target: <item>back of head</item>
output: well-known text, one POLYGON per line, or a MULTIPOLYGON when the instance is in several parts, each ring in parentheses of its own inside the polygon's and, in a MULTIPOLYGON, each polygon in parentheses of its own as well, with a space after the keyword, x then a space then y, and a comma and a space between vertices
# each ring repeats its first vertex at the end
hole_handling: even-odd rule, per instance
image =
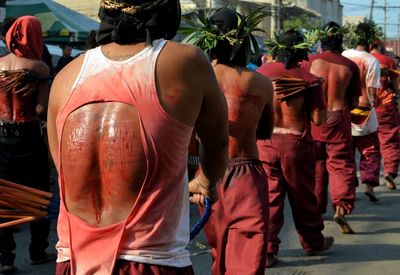
POLYGON ((322 38, 321 39, 321 46, 322 50, 326 51, 330 51, 340 53, 343 51, 342 45, 343 41, 343 35, 340 31, 340 26, 335 22, 331 21, 323 26, 324 31, 326 32, 322 38))
POLYGON ((43 38, 42 30, 40 21, 34 16, 22 16, 17 19, 10 28, 7 32, 6 37, 6 44, 10 51, 17 56, 32 59, 42 60, 43 46, 44 45, 43 38))
POLYGON ((385 48, 381 40, 379 39, 374 39, 370 46, 370 50, 375 50, 383 54, 385 54, 385 48))
POLYGON ((308 60, 308 54, 310 51, 311 44, 305 43, 304 35, 299 31, 294 29, 289 29, 291 30, 286 31, 280 39, 277 35, 278 41, 267 43, 267 47, 269 47, 271 52, 272 57, 278 61, 284 63, 286 68, 290 68, 298 66, 299 62, 304 60, 308 60), (305 47, 299 47, 300 44, 304 44, 305 47))
POLYGON ((181 13, 179 0, 101 0, 99 13, 99 17, 101 21, 99 30, 97 34, 97 42, 101 45, 113 42, 122 45, 143 42, 151 43, 154 40, 162 38, 171 39, 175 36, 180 24, 181 13))
MULTIPOLYGON (((210 55, 212 59, 216 59, 219 63, 229 65, 234 65, 244 67, 246 64, 246 56, 245 47, 240 47, 237 53, 232 57, 232 53, 236 45, 231 43, 227 38, 222 40, 218 40, 216 45, 211 51, 210 55)), ((222 34, 226 34, 237 29, 239 20, 238 14, 234 11, 228 8, 221 8, 209 17, 209 22, 217 27, 222 34)))
POLYGON ((0 25, 0 34, 3 40, 4 39, 5 39, 6 34, 10 28, 16 20, 18 18, 14 17, 6 17, 0 25))
POLYGON ((366 23, 359 23, 356 28, 357 39, 356 42, 356 46, 363 46, 367 51, 369 48, 369 43, 373 36, 372 31, 370 24, 366 23))

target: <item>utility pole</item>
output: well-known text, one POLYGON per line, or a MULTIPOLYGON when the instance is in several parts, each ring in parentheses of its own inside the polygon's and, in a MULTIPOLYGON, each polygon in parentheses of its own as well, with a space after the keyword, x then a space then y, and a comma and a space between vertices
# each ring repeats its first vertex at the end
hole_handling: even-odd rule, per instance
POLYGON ((6 17, 6 0, 0 0, 0 22, 4 22, 3 21, 6 17))
POLYGON ((383 6, 384 14, 384 41, 386 41, 387 33, 386 34, 387 22, 387 0, 385 0, 384 3, 384 8, 383 6))
POLYGON ((373 13, 375 1, 373 0, 371 0, 371 6, 369 20, 372 21, 373 17, 373 13))
POLYGON ((282 12, 282 0, 275 0, 274 3, 274 9, 275 13, 274 20, 274 30, 276 33, 280 33, 283 28, 283 23, 282 12))

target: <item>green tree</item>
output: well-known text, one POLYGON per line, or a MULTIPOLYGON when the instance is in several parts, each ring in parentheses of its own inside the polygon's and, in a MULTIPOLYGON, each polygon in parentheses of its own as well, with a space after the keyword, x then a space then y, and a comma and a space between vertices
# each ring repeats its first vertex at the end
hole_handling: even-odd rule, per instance
POLYGON ((292 28, 297 29, 304 29, 308 31, 309 31, 320 28, 321 20, 320 18, 311 16, 307 14, 303 13, 300 14, 284 13, 283 24, 284 31, 285 31, 292 28))

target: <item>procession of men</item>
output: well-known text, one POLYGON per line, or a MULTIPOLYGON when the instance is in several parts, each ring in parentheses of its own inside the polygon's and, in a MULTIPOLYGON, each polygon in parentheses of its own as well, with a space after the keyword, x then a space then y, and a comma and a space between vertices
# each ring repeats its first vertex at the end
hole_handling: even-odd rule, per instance
POLYGON ((372 208, 386 203, 375 191, 380 184, 381 167, 388 192, 395 192, 400 160, 400 117, 397 100, 400 91, 399 72, 393 59, 387 55, 373 22, 357 24, 350 47, 345 50, 346 29, 335 22, 329 22, 320 29, 307 32, 297 29, 288 29, 265 42, 265 52, 261 52, 255 36, 259 24, 268 14, 261 9, 244 14, 227 7, 196 15, 186 22, 190 27, 180 31, 186 37, 180 42, 172 40, 180 30, 181 13, 179 0, 101 0, 99 8, 100 27, 95 34, 95 44, 60 68, 53 80, 44 59, 45 46, 40 22, 35 16, 24 16, 7 21, 1 28, 9 52, 0 59, 0 223, 8 226, 0 227, 0 273, 18 274, 16 247, 17 227, 8 220, 27 216, 27 211, 37 205, 22 199, 14 203, 10 185, 34 192, 59 192, 56 254, 49 252, 50 215, 30 217, 30 264, 34 266, 56 261, 56 275, 123 274, 195 274, 188 248, 190 239, 189 210, 211 214, 204 226, 204 233, 211 252, 211 268, 206 274, 261 275, 282 264, 280 259, 286 240, 281 232, 287 219, 284 209, 286 198, 290 207, 298 240, 305 257, 316 256, 333 257, 338 238, 356 236, 361 233, 353 224, 352 215, 359 205, 359 199, 367 199, 372 208), (50 187, 50 155, 54 163, 58 187, 50 187), (328 235, 323 231, 331 220, 340 229, 328 235), (356 189, 362 185, 365 198, 359 198, 356 189), (258 64, 251 64, 250 60, 263 60, 258 64))

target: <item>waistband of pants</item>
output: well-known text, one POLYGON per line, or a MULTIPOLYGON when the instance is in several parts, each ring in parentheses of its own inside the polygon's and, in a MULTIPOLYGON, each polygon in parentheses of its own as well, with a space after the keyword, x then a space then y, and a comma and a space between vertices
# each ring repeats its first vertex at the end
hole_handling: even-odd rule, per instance
POLYGON ((303 134, 303 132, 296 130, 284 128, 278 127, 274 127, 273 132, 274 136, 276 134, 280 135, 284 135, 288 134, 298 136, 302 136, 303 134))
POLYGON ((259 159, 250 157, 234 157, 236 158, 230 158, 228 166, 233 166, 249 164, 258 165, 262 165, 262 163, 259 159))
POLYGON ((35 120, 27 122, 9 121, 0 120, 0 137, 22 137, 33 136, 31 135, 36 132, 38 133, 42 133, 40 121, 39 120, 35 120))

